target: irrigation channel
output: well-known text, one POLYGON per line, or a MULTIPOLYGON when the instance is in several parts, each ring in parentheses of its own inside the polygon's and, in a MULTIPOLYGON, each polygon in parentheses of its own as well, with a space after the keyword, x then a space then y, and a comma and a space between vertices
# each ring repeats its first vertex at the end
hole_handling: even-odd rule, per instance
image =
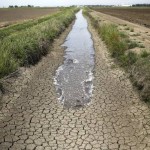
POLYGON ((93 40, 92 40, 90 32, 88 30, 88 25, 87 21, 83 15, 81 9, 76 15, 76 21, 67 37, 65 42, 62 46, 66 47, 64 59, 64 63, 56 69, 56 74, 54 78, 54 84, 56 85, 56 89, 58 94, 59 100, 63 105, 65 107, 70 108, 81 107, 90 103, 90 99, 92 95, 93 85, 92 80, 93 82, 93 75, 92 71, 94 67, 94 55, 93 40))

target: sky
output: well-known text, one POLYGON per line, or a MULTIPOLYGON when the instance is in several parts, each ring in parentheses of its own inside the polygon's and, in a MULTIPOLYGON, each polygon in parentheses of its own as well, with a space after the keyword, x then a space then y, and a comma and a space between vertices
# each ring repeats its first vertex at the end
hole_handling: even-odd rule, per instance
POLYGON ((8 7, 10 5, 16 5, 20 6, 25 5, 44 6, 62 6, 79 5, 128 5, 140 3, 150 3, 150 0, 0 0, 0 7, 8 7))

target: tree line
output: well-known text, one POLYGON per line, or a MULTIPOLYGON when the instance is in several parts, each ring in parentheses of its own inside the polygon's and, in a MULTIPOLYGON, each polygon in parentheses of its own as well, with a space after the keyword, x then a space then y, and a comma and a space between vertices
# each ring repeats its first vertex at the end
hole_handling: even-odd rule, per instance
POLYGON ((32 5, 23 6, 13 5, 15 6, 11 5, 10 4, 9 8, 14 8, 25 7, 29 7, 30 8, 35 6, 32 5))
POLYGON ((133 5, 131 6, 133 7, 150 7, 150 4, 135 4, 133 5))

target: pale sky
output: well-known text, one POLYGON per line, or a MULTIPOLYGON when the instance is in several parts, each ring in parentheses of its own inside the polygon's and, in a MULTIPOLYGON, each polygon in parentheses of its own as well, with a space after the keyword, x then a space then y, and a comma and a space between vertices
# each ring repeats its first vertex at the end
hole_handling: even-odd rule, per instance
POLYGON ((0 0, 0 7, 6 7, 10 5, 16 5, 20 6, 22 5, 26 5, 30 4, 28 5, 41 6, 62 6, 79 5, 94 5, 92 4, 98 5, 96 4, 101 5, 127 5, 140 3, 144 4, 142 3, 150 3, 150 0, 0 0))

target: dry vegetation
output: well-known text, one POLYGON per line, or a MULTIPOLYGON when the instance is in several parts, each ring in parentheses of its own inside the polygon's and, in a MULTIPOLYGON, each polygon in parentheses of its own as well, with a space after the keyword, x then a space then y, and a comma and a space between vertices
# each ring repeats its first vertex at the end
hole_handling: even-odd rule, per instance
POLYGON ((137 24, 143 25, 150 28, 150 8, 143 8, 145 7, 139 8, 110 8, 112 7, 108 8, 107 7, 105 8, 100 8, 100 7, 98 8, 94 7, 96 8, 91 8, 93 9, 100 12, 107 14, 123 19, 134 23, 139 23, 137 24))
POLYGON ((10 25, 11 24, 15 23, 19 21, 30 20, 28 19, 33 19, 43 16, 47 15, 52 14, 60 10, 59 8, 0 8, 0 25, 1 27, 10 25))
POLYGON ((133 84, 138 90, 141 96, 145 101, 150 102, 150 53, 144 50, 139 54, 137 54, 129 50, 135 47, 138 47, 139 45, 130 39, 128 35, 124 32, 119 31, 116 25, 108 23, 99 23, 99 21, 97 17, 93 17, 90 13, 90 11, 88 8, 84 13, 89 17, 94 28, 96 29, 100 36, 107 46, 108 49, 112 57, 114 57, 117 63, 122 67, 130 74, 131 80, 133 84))

